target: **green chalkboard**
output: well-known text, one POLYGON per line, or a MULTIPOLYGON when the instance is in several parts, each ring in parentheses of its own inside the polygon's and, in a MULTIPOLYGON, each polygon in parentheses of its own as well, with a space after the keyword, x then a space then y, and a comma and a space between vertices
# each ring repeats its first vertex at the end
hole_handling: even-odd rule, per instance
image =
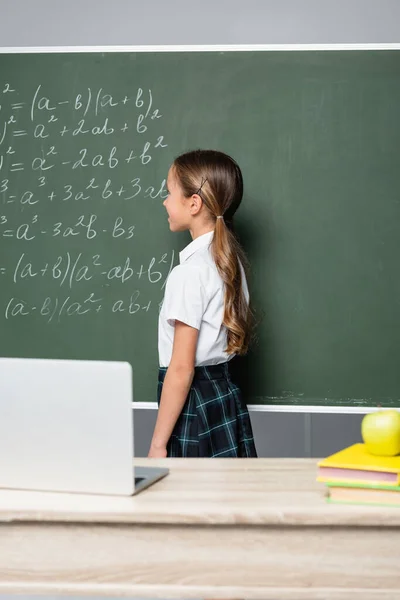
POLYGON ((257 336, 250 355, 238 363, 238 376, 249 404, 400 405, 400 161, 400 53, 396 51, 131 52, 1 54, 0 64, 0 355, 127 360, 133 365, 135 402, 156 401, 158 310, 168 272, 178 261, 178 252, 189 240, 186 234, 170 234, 162 204, 168 167, 177 154, 196 147, 215 148, 232 154, 243 168, 245 197, 237 216, 236 229, 251 261, 250 285, 258 323, 257 336))

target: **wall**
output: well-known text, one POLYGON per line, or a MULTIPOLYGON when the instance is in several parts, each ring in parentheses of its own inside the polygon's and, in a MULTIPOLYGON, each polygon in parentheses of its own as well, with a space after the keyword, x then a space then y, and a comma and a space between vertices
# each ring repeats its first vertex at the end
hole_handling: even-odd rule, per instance
POLYGON ((338 43, 399 42, 400 16, 400 3, 396 0, 251 0, 203 0, 199 1, 177 0, 115 0, 109 3, 96 0, 74 0, 61 2, 52 0, 0 0, 0 45, 5 46, 23 46, 151 44, 199 44, 338 43))
MULTIPOLYGON (((114 45, 195 44, 349 43, 394 43, 400 41, 400 3, 396 0, 337 0, 330 2, 322 0, 249 0, 245 2, 236 0, 204 0, 196 2, 155 0, 149 1, 115 0, 111 3, 88 0, 57 2, 53 0, 0 0, 0 45, 4 47, 21 46, 114 45)), ((362 415, 344 415, 284 413, 258 413, 251 414, 259 456, 322 456, 358 439, 362 415)), ((135 448, 138 455, 146 454, 156 415, 155 410, 135 410, 135 448)))

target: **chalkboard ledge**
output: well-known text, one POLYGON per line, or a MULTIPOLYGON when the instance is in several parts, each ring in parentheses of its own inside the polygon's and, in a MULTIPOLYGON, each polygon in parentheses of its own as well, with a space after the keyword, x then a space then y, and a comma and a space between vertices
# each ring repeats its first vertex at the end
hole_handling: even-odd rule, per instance
MULTIPOLYGON (((310 404, 300 404, 292 403, 280 404, 276 403, 262 404, 248 404, 248 408, 249 412, 270 412, 293 413, 320 413, 343 414, 365 414, 379 410, 381 408, 393 408, 400 411, 400 402, 390 401, 381 404, 381 407, 374 405, 363 404, 353 405, 349 402, 340 404, 326 404, 326 400, 321 400, 318 404, 315 399, 310 399, 310 404)), ((157 402, 133 402, 133 409, 137 410, 142 409, 156 410, 158 407, 157 402)))

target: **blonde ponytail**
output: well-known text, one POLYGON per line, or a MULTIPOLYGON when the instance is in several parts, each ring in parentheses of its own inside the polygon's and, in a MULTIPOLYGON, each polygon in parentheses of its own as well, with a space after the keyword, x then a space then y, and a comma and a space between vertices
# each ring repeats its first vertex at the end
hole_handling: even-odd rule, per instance
POLYGON ((227 344, 226 353, 244 355, 248 349, 251 325, 251 313, 243 289, 241 263, 243 267, 244 257, 243 252, 234 235, 228 228, 223 219, 217 218, 214 235, 211 248, 218 271, 225 285, 225 298, 223 323, 227 330, 227 344))

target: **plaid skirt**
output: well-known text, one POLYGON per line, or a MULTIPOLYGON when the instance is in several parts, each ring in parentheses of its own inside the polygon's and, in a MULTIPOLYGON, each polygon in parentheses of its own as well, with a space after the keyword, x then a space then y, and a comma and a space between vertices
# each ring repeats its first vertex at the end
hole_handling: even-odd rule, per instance
MULTIPOLYGON (((257 457, 249 414, 239 389, 231 380, 229 374, 228 363, 203 367, 196 367, 193 381, 184 406, 175 426, 167 446, 167 457, 257 457)), ((159 405, 164 380, 167 368, 160 368, 158 383, 158 403, 159 405)))

